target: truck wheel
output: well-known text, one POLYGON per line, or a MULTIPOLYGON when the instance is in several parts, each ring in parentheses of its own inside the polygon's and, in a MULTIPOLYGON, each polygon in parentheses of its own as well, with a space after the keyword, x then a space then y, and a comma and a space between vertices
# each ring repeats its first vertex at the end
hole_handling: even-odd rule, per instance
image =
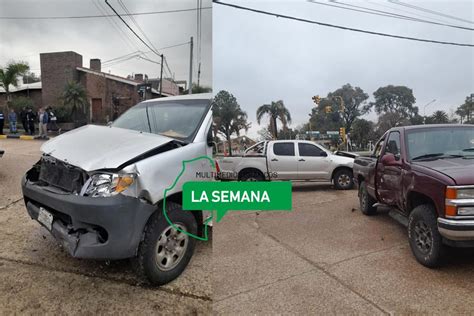
POLYGON ((431 205, 420 205, 413 210, 409 216, 408 229, 408 236, 411 249, 417 261, 423 265, 430 268, 438 266, 441 260, 444 247, 441 236, 438 230, 436 213, 434 209, 431 205))
POLYGON ((347 169, 341 169, 335 173, 333 179, 336 189, 341 190, 347 190, 352 189, 354 184, 353 179, 353 174, 351 170, 347 169))
POLYGON ((376 202, 369 194, 367 190, 367 186, 365 182, 364 181, 360 183, 359 188, 359 195, 360 209, 363 214, 368 215, 372 215, 376 213, 377 209, 377 208, 373 206, 376 202))
POLYGON ((254 171, 247 171, 249 172, 245 172, 240 178, 240 181, 263 181, 265 180, 261 173, 254 171))
MULTIPOLYGON (((144 238, 139 247, 136 261, 137 271, 140 276, 146 278, 152 285, 163 285, 177 278, 184 270, 188 264, 194 252, 195 244, 195 239, 180 231, 170 225, 160 209, 152 215, 144 231, 144 238)), ((179 204, 167 201, 166 206, 168 217, 176 227, 193 234, 197 234, 197 226, 195 218, 191 212, 187 211, 183 211, 179 204)))

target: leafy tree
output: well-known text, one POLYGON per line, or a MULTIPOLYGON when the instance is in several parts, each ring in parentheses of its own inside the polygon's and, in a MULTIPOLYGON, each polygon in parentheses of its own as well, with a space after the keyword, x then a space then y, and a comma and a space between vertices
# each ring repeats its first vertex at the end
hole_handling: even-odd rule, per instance
POLYGON ((357 118, 353 123, 352 128, 350 134, 351 143, 358 148, 365 148, 369 141, 375 142, 379 138, 375 131, 375 127, 373 122, 363 119, 357 118))
POLYGON ((318 131, 322 133, 329 131, 338 131, 340 127, 344 124, 343 120, 339 112, 339 105, 331 100, 327 98, 323 98, 317 107, 313 108, 310 115, 309 126, 308 126, 311 131, 318 131), (331 111, 327 113, 326 109, 330 109, 331 111))
POLYGON ((32 99, 27 97, 20 96, 12 99, 10 103, 10 108, 13 108, 17 114, 24 108, 34 108, 33 100, 32 99))
POLYGON ((291 116, 289 110, 285 106, 282 100, 274 102, 272 100, 271 104, 265 104, 259 107, 256 112, 258 125, 266 114, 270 119, 270 128, 272 132, 274 139, 278 139, 278 131, 277 120, 280 120, 282 123, 284 131, 287 129, 287 124, 291 122, 291 116))
POLYGON ((378 115, 385 114, 390 114, 384 120, 385 122, 390 124, 391 127, 402 124, 406 120, 412 118, 418 114, 418 107, 414 106, 415 100, 412 89, 404 86, 396 86, 390 85, 385 87, 381 87, 373 93, 375 100, 372 104, 374 106, 375 110, 378 115))
POLYGON ((23 80, 23 84, 28 84, 38 82, 42 81, 41 80, 41 78, 35 75, 35 73, 31 72, 33 73, 28 73, 24 74, 22 80, 23 80))
POLYGON ((29 69, 29 65, 25 62, 9 62, 4 68, 0 68, 0 86, 4 88, 6 96, 7 102, 7 107, 11 100, 10 85, 18 88, 18 77, 24 75, 29 69))
POLYGON ((470 97, 472 96, 467 96, 464 103, 457 108, 456 113, 460 117, 461 121, 461 123, 472 123, 473 119, 474 107, 474 100, 470 97))
POLYGON ((404 126, 411 125, 411 123, 409 119, 403 117, 400 113, 392 112, 388 112, 379 116, 377 126, 377 134, 381 136, 382 135, 388 130, 393 127, 398 126, 404 126))
POLYGON ((259 135, 258 140, 260 141, 271 140, 273 139, 273 135, 270 130, 269 127, 265 127, 256 132, 259 135))
POLYGON ((68 81, 63 91, 62 98, 65 106, 69 107, 71 109, 71 113, 72 119, 76 126, 85 124, 87 119, 87 111, 86 107, 87 101, 87 94, 84 88, 80 83, 73 81, 68 81))
POLYGON ((240 131, 243 129, 247 131, 251 124, 247 122, 247 114, 241 108, 234 96, 225 90, 221 90, 214 98, 212 102, 213 115, 214 117, 215 131, 216 131, 224 136, 228 143, 229 150, 229 154, 232 155, 231 136, 235 134, 240 137, 240 131))
POLYGON ((343 86, 335 91, 328 94, 327 98, 335 101, 339 108, 336 110, 340 111, 341 99, 343 99, 344 107, 341 113, 343 120, 343 122, 347 132, 351 130, 352 125, 355 120, 362 115, 370 111, 371 105, 366 103, 366 101, 370 96, 359 87, 353 87, 348 83, 343 86))
POLYGON ((448 115, 445 111, 439 110, 438 110, 431 115, 431 122, 434 124, 444 124, 449 123, 449 119, 448 115))

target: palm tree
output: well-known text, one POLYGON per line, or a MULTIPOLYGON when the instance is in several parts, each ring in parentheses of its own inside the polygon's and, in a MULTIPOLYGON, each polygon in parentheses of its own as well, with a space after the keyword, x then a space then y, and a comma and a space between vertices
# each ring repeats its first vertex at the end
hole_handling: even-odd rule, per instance
POLYGON ((285 106, 282 100, 274 102, 272 100, 271 104, 265 104, 259 107, 256 112, 258 125, 261 121, 264 115, 268 115, 270 119, 270 128, 274 139, 277 139, 278 133, 277 120, 281 121, 283 125, 283 129, 286 130, 288 123, 291 123, 291 116, 289 110, 285 106))
POLYGON ((9 62, 5 68, 0 68, 0 86, 4 88, 6 96, 7 102, 7 108, 11 100, 10 85, 18 88, 18 77, 25 75, 29 69, 29 65, 24 62, 9 62))
POLYGON ((71 115, 76 126, 80 122, 86 118, 86 110, 84 106, 87 104, 87 96, 86 92, 84 88, 80 83, 73 81, 69 81, 66 85, 63 92, 62 97, 64 105, 71 107, 71 115))
POLYGON ((247 122, 247 114, 240 107, 235 97, 227 91, 221 90, 214 98, 212 102, 213 117, 214 125, 213 129, 225 137, 227 141, 230 155, 232 155, 231 136, 235 134, 240 137, 240 132, 243 128, 246 132, 251 125, 247 122))
POLYGON ((449 123, 449 120, 448 115, 445 111, 439 110, 435 112, 434 112, 431 117, 431 122, 432 120, 433 124, 442 124, 449 123))

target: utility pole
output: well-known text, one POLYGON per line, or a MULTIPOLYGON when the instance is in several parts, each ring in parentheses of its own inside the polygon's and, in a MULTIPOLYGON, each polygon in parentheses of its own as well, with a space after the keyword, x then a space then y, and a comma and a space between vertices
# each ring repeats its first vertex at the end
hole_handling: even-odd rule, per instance
POLYGON ((198 74, 197 85, 198 87, 200 86, 200 82, 201 66, 201 62, 199 62, 198 67, 198 74))
POLYGON ((192 79, 193 61, 193 38, 191 35, 190 42, 190 63, 189 76, 189 80, 188 84, 189 84, 188 90, 188 94, 192 94, 192 79))
POLYGON ((160 91, 160 97, 162 97, 162 93, 163 77, 163 66, 164 58, 163 54, 160 55, 161 59, 161 63, 160 78, 160 88, 159 93, 160 91))

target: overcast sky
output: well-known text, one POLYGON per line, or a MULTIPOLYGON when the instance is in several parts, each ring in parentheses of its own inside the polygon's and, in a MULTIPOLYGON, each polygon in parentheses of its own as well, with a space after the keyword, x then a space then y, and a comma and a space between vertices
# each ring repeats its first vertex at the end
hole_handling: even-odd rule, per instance
MULTIPOLYGON (((215 4, 213 10, 213 36, 214 91, 227 90, 236 96, 241 106, 248 114, 253 124, 248 136, 257 136, 256 132, 269 122, 258 126, 255 120, 256 109, 263 104, 282 99, 291 112, 294 126, 307 122, 312 105, 311 96, 318 94, 323 96, 347 83, 360 87, 373 98, 372 94, 377 88, 391 84, 408 86, 412 88, 422 115, 424 105, 434 99, 438 100, 426 108, 427 115, 436 110, 444 110, 448 112, 464 102, 465 97, 474 91, 474 48, 431 44, 369 35, 292 21, 239 10, 215 4)), ((304 0, 280 1, 253 1, 221 0, 248 7, 355 28, 421 38, 474 44, 474 31, 465 30, 377 16, 309 3, 304 0)), ((351 1, 341 0, 341 2, 404 14, 409 13, 395 10, 404 10, 421 16, 416 17, 474 28, 474 23, 467 23, 413 10, 384 0, 351 1)), ((410 1, 414 4, 468 20, 474 20, 474 1, 410 1)), ((372 112, 367 118, 375 120, 377 116, 372 112)), ((324 3, 331 3, 324 0, 319 0, 324 3)))
MULTIPOLYGON (((109 18, 50 20, 0 20, 0 66, 4 65, 11 60, 25 60, 30 64, 31 72, 40 73, 39 52, 74 51, 83 56, 83 66, 89 67, 89 58, 99 58, 104 61, 139 50, 148 51, 147 47, 136 38, 117 17, 109 18)), ((114 14, 104 0, 0 0, 0 17, 35 16, 68 16, 114 14)), ((188 42, 192 35, 197 40, 196 22, 197 18, 196 11, 135 16, 137 22, 146 35, 157 49, 182 43, 188 42)), ((212 9, 203 9, 202 13, 201 70, 201 85, 212 85, 212 9)), ((131 13, 196 8, 196 0, 121 0, 131 13)), ((175 75, 176 80, 188 80, 189 72, 189 44, 178 47, 160 50, 166 57, 171 70, 175 75)), ((159 77, 160 65, 134 58, 125 62, 109 67, 103 66, 102 71, 123 76, 134 73, 144 73, 152 77, 159 77)), ((119 13, 124 12, 117 0, 108 0, 119 13)), ((211 0, 202 0, 202 7, 211 7, 211 0)), ((149 53, 147 58, 159 60, 159 56, 149 53)), ((193 81, 197 81, 197 69, 195 65, 193 81)), ((138 31, 129 18, 125 18, 128 23, 138 31)), ((193 55, 197 55, 196 44, 193 55)))

